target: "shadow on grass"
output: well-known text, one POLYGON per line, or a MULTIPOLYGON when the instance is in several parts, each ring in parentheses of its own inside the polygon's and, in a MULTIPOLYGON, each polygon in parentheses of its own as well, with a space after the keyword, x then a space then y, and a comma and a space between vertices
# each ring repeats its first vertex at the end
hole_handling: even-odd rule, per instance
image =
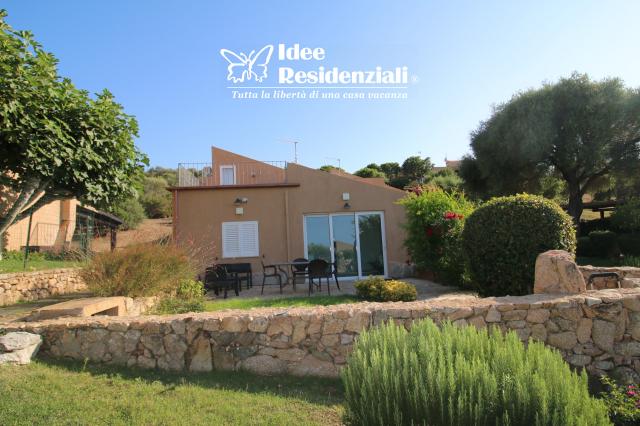
POLYGON ((158 370, 147 370, 131 367, 96 364, 72 360, 64 360, 42 357, 36 361, 41 364, 75 373, 87 373, 95 377, 108 379, 115 377, 138 382, 142 381, 148 384, 160 382, 166 387, 163 393, 171 391, 180 386, 188 385, 211 389, 234 391, 258 394, 268 394, 278 396, 295 398, 316 404, 330 406, 342 403, 344 394, 340 379, 304 377, 298 377, 285 375, 273 376, 261 376, 242 371, 215 371, 203 373, 173 372, 158 370))

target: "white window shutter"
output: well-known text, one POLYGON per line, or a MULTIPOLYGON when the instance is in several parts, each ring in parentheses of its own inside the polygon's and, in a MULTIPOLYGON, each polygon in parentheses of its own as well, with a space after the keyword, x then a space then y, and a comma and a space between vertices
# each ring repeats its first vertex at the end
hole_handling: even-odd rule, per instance
POLYGON ((249 221, 247 222, 226 222, 222 223, 222 232, 223 258, 242 257, 259 257, 259 234, 257 221, 249 221))

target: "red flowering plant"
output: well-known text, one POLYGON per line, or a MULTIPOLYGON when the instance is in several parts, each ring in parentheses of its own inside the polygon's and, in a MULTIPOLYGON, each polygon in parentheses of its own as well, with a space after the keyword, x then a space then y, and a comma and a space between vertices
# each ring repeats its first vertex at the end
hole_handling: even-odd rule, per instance
POLYGON ((601 394, 602 398, 608 408, 610 420, 616 425, 636 425, 640 424, 640 386, 637 384, 617 385, 613 380, 605 376, 601 379, 608 391, 601 394))
POLYGON ((437 189, 422 186, 421 190, 414 189, 400 202, 405 208, 407 220, 405 226, 407 233, 405 243, 411 257, 420 270, 433 272, 438 281, 449 284, 458 285, 463 284, 464 264, 460 247, 460 237, 464 224, 464 218, 472 212, 474 207, 472 203, 465 198, 464 194, 455 192, 450 193, 437 189))

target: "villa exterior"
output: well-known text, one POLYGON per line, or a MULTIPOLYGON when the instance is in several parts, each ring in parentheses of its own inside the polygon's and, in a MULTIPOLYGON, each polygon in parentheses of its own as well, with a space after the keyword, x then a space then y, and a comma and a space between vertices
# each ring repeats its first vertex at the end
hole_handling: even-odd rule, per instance
POLYGON ((261 259, 266 263, 284 262, 303 257, 309 259, 322 258, 328 261, 337 261, 339 275, 345 277, 361 277, 371 275, 398 277, 406 274, 408 256, 403 245, 404 231, 401 226, 404 219, 404 208, 395 202, 404 196, 404 192, 386 185, 383 180, 361 178, 345 173, 320 171, 292 163, 277 163, 261 162, 213 147, 211 163, 179 165, 179 185, 172 188, 174 207, 173 211, 174 237, 179 244, 213 248, 215 263, 251 263, 253 272, 261 273, 261 259))

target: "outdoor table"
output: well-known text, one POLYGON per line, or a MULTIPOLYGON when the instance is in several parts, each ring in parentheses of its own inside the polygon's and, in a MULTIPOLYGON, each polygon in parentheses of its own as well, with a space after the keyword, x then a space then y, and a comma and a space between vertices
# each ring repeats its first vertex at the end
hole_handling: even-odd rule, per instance
POLYGON ((272 263, 268 266, 275 266, 279 272, 282 272, 285 276, 285 286, 291 282, 293 286, 294 292, 296 283, 294 279, 292 280, 289 272, 293 267, 298 266, 305 266, 309 264, 309 261, 301 262, 303 261, 294 262, 296 261, 289 261, 285 262, 278 262, 272 263))

